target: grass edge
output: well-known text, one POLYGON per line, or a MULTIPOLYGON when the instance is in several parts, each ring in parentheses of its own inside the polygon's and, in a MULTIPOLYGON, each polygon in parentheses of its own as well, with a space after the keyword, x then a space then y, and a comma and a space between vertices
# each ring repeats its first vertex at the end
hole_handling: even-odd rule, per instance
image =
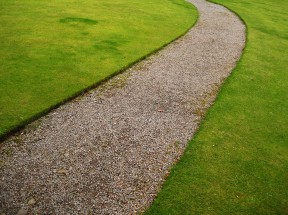
POLYGON ((196 18, 195 20, 190 27, 181 34, 175 38, 159 47, 155 49, 143 56, 130 63, 118 70, 112 74, 109 75, 103 79, 81 90, 76 92, 70 96, 51 106, 35 114, 17 125, 13 126, 2 133, 2 135, 0 132, 0 143, 9 138, 9 137, 23 129, 29 124, 37 120, 46 115, 52 111, 56 109, 62 105, 67 103, 91 90, 92 90, 103 84, 112 78, 120 74, 125 72, 125 71, 141 61, 153 55, 175 41, 181 38, 197 24, 199 17, 199 12, 195 5, 194 5, 190 2, 188 2, 192 4, 196 12, 196 18))
POLYGON ((203 128, 202 124, 204 123, 211 110, 217 101, 219 97, 223 90, 224 85, 230 80, 235 73, 235 71, 242 60, 243 59, 243 55, 245 54, 248 42, 248 26, 244 19, 235 11, 222 4, 215 2, 212 0, 205 0, 210 3, 221 6, 225 8, 230 11, 238 17, 240 21, 244 24, 245 28, 245 44, 242 50, 241 57, 237 60, 235 65, 230 74, 224 79, 222 83, 219 87, 219 91, 218 91, 214 100, 210 106, 205 112, 200 121, 193 136, 192 137, 187 143, 186 147, 183 153, 172 165, 167 175, 164 177, 163 182, 159 187, 158 190, 159 191, 155 197, 154 198, 151 204, 147 206, 145 211, 141 214, 147 214, 147 213, 154 202, 156 200, 159 193, 162 189, 164 186, 166 181, 171 177, 171 173, 175 168, 181 161, 183 157, 187 152, 188 148, 192 146, 195 142, 195 140, 203 128))

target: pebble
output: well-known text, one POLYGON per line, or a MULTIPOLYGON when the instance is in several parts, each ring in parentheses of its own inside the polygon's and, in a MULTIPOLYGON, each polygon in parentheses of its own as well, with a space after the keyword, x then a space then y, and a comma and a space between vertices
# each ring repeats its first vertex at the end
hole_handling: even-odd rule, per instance
POLYGON ((28 205, 32 205, 36 203, 36 200, 33 198, 32 198, 28 201, 28 205))
POLYGON ((27 215, 28 211, 29 210, 25 208, 21 208, 17 213, 17 215, 27 215))

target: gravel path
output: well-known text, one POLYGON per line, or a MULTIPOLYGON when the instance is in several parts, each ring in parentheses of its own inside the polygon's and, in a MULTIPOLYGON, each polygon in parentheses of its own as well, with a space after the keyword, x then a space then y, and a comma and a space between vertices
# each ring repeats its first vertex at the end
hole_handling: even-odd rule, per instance
POLYGON ((0 214, 77 214, 133 214, 146 208, 152 202, 171 166, 183 152, 187 142, 193 135, 205 110, 211 105, 224 79, 228 76, 242 52, 245 41, 245 27, 235 15, 223 7, 200 0, 189 0, 198 8, 200 15, 198 22, 186 35, 148 59, 141 62, 94 90, 64 105, 37 121, 31 124, 19 134, 14 136, 2 143, 1 149, 0 192, 0 214))

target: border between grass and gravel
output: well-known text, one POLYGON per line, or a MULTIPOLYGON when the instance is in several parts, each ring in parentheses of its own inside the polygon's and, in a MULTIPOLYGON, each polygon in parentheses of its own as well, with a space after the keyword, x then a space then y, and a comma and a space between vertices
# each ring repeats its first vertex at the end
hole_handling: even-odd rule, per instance
POLYGON ((0 143, 5 140, 12 135, 18 132, 23 129, 29 124, 35 121, 51 112, 51 111, 56 109, 62 105, 70 101, 71 101, 77 97, 82 95, 95 88, 103 84, 109 80, 110 79, 124 72, 131 67, 141 61, 151 56, 167 46, 177 40, 184 36, 185 34, 195 26, 198 21, 199 16, 199 12, 196 6, 191 3, 194 7, 196 11, 196 19, 192 25, 186 30, 181 34, 175 38, 161 46, 161 47, 155 49, 149 53, 139 58, 123 67, 119 70, 99 81, 75 93, 59 102, 32 116, 17 125, 12 127, 2 134, 0 134, 0 143))
MULTIPOLYGON (((239 13, 232 9, 231 9, 224 5, 220 3, 216 2, 212 0, 207 0, 207 1, 216 5, 222 6, 223 7, 235 14, 241 21, 245 26, 245 45, 242 52, 240 59, 236 62, 236 66, 232 69, 232 73, 238 65, 238 64, 242 59, 242 57, 246 49, 246 48, 248 41, 248 27, 246 22, 239 14, 239 13)), ((231 76, 229 75, 227 78, 228 78, 231 76)))
MULTIPOLYGON (((234 74, 234 72, 237 68, 239 64, 242 60, 243 55, 245 54, 248 42, 248 28, 247 24, 243 18, 235 11, 219 3, 217 3, 212 0, 206 0, 209 2, 223 7, 235 14, 239 19, 245 26, 245 44, 242 50, 241 57, 237 60, 235 65, 230 74, 224 79, 219 88, 219 90, 214 100, 209 108, 207 108, 198 125, 194 134, 191 138, 187 143, 186 147, 183 153, 174 163, 170 168, 169 173, 164 177, 163 182, 158 189, 158 193, 162 190, 163 187, 165 182, 170 176, 171 171, 172 171, 181 160, 184 155, 187 151, 188 149, 188 145, 190 145, 194 144, 195 140, 202 129, 202 125, 205 121, 211 110, 217 101, 219 97, 222 92, 223 88, 224 85, 227 84, 234 74)), ((157 198, 158 194, 154 197, 154 198, 150 205, 149 204, 145 210, 144 208, 143 214, 146 214, 157 198)), ((198 22, 198 18, 197 16, 197 20, 198 22)))
POLYGON ((212 0, 206 0, 209 2, 223 7, 235 14, 244 25, 245 27, 245 41, 240 58, 237 60, 235 65, 232 69, 230 74, 223 80, 219 88, 219 90, 213 102, 209 108, 206 111, 196 131, 194 137, 188 142, 192 142, 195 138, 197 135, 202 124, 205 120, 210 111, 216 102, 217 102, 218 98, 222 92, 224 84, 225 85, 231 79, 234 74, 234 72, 237 68, 239 64, 242 60, 243 59, 243 55, 245 54, 248 42, 248 26, 244 19, 235 11, 231 9, 226 6, 219 3, 215 2, 212 0))

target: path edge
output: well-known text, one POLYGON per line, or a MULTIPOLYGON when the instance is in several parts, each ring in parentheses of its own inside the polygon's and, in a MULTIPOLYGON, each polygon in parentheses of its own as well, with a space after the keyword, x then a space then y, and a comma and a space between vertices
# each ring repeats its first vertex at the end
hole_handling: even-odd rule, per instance
MULTIPOLYGON (((165 185, 166 181, 171 177, 171 174, 170 174, 177 165, 181 161, 184 154, 186 154, 189 147, 190 146, 195 143, 195 139, 198 135, 201 130, 202 130, 202 126, 204 122, 209 114, 211 110, 217 101, 222 91, 224 86, 231 78, 234 74, 234 72, 237 68, 242 60, 247 48, 248 40, 248 26, 244 19, 235 11, 220 3, 216 2, 212 0, 205 0, 208 2, 225 8, 231 12, 236 16, 237 16, 242 23, 245 27, 245 40, 243 49, 240 57, 236 62, 235 66, 232 69, 229 75, 223 80, 221 84, 214 100, 211 105, 207 108, 204 114, 201 118, 199 123, 195 131, 190 140, 188 140, 185 149, 182 154, 172 165, 168 171, 170 172, 164 177, 164 178, 162 183, 158 189, 158 192, 151 203, 151 204, 146 206, 143 211, 140 211, 140 214, 145 215, 148 213, 152 205, 153 205, 159 194, 165 185)), ((198 20, 199 15, 198 13, 197 22, 198 20)))
POLYGON ((141 61, 145 59, 150 57, 174 42, 179 39, 180 39, 188 33, 198 22, 199 16, 199 12, 196 6, 190 2, 186 1, 189 3, 193 6, 196 12, 196 19, 192 25, 180 35, 168 42, 158 48, 155 49, 149 53, 143 56, 128 64, 112 74, 97 82, 77 92, 57 103, 35 114, 17 125, 13 126, 6 131, 5 130, 3 134, 0 134, 0 145, 7 139, 18 132, 23 129, 29 124, 35 121, 48 114, 52 111, 65 104, 82 95, 104 84, 112 78, 118 75, 123 73, 127 70, 141 61))

